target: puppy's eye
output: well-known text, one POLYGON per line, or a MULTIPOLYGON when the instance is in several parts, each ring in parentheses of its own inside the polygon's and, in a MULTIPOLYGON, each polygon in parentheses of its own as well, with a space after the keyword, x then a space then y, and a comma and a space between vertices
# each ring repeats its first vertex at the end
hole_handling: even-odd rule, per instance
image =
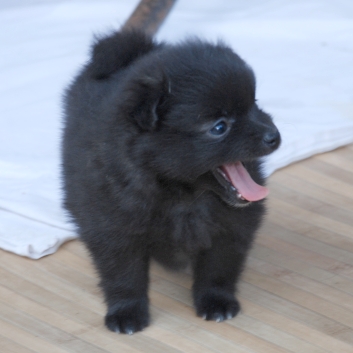
POLYGON ((225 119, 219 119, 215 124, 209 131, 209 134, 215 137, 220 137, 227 133, 230 127, 228 123, 225 119))

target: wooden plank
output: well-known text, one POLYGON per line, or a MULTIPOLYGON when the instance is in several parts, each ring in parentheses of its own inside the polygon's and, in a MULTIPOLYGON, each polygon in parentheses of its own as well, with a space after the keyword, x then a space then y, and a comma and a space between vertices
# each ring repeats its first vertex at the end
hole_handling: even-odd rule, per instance
POLYGON ((320 228, 321 227, 330 231, 335 232, 350 239, 353 239, 353 226, 349 224, 342 223, 338 220, 336 220, 332 217, 320 214, 320 211, 310 210, 304 204, 301 206, 295 204, 295 202, 291 203, 289 200, 285 201, 278 199, 272 198, 269 203, 271 208, 279 210, 279 212, 286 213, 290 214, 293 218, 300 222, 305 221, 313 225, 320 224, 320 228))
POLYGON ((18 342, 15 342, 7 338, 0 334, 0 350, 1 352, 12 353, 35 353, 34 351, 25 347, 18 342))
MULTIPOLYGON (((285 168, 285 172, 295 177, 299 176, 307 181, 324 189, 326 189, 343 196, 352 199, 353 195, 353 184, 350 180, 348 183, 340 180, 331 175, 324 174, 317 170, 309 168, 301 162, 289 166, 285 168)), ((309 160, 315 160, 313 158, 309 160)))
POLYGON ((353 296, 338 290, 330 286, 295 273, 281 267, 273 265, 263 261, 251 257, 248 262, 248 268, 255 270, 268 276, 282 281, 299 289, 303 289, 308 292, 328 301, 333 304, 336 304, 351 311, 353 317, 353 296))
POLYGON ((2 335, 15 342, 20 339, 22 345, 26 347, 30 347, 31 349, 37 353, 67 353, 67 350, 62 349, 59 345, 49 343, 45 340, 37 336, 27 332, 27 331, 18 327, 10 323, 3 319, 1 314, 0 316, 0 331, 2 335))
MULTIPOLYGON (((48 290, 72 301, 82 302, 82 300, 87 301, 86 305, 100 313, 102 310, 102 305, 96 302, 97 297, 100 293, 97 287, 97 278, 92 276, 91 278, 84 278, 81 272, 66 268, 64 270, 57 261, 51 261, 50 257, 34 262, 28 259, 18 257, 14 257, 8 253, 3 253, 1 256, 2 263, 6 263, 8 261, 12 261, 11 272, 30 281, 34 279, 36 283, 42 285, 48 290), (26 264, 31 264, 31 266, 23 266, 26 264), (81 280, 77 279, 79 275, 81 280)), ((91 267, 86 260, 86 267, 91 267)))
MULTIPOLYGON (((349 328, 353 328, 353 316, 351 311, 342 308, 336 304, 331 303, 317 296, 291 285, 265 275, 257 271, 252 270, 248 268, 244 275, 244 280, 247 282, 252 284, 289 301, 295 303, 320 315, 324 315, 325 317, 329 318, 337 323, 338 327, 342 328, 347 331, 349 328)), ((353 329, 350 329, 352 336, 352 344, 353 342, 353 329)))
MULTIPOLYGON (((352 349, 352 346, 334 338, 324 334, 323 333, 312 328, 303 323, 290 319, 271 310, 269 310, 259 305, 244 298, 242 298, 242 307, 245 314, 265 323, 272 325, 272 326, 291 334, 306 342, 310 342, 314 346, 322 348, 325 352, 330 351, 330 352, 351 353, 352 349)), ((308 350, 301 350, 301 352, 313 352, 313 346, 308 350)), ((296 350, 298 345, 294 344, 296 350)), ((300 353, 300 350, 296 351, 300 353)))
POLYGON ((307 277, 315 281, 319 281, 346 293, 353 295, 353 282, 347 278, 337 275, 333 275, 332 273, 318 267, 311 263, 310 264, 303 259, 297 256, 293 256, 294 254, 290 250, 281 252, 277 250, 278 248, 276 242, 263 244, 261 246, 258 241, 251 253, 251 257, 263 260, 269 263, 276 265, 307 277))
POLYGON ((273 293, 273 291, 268 291, 256 285, 256 280, 255 284, 248 282, 242 282, 240 288, 240 297, 251 301, 267 309, 271 310, 292 320, 298 322, 327 336, 332 337, 353 347, 351 329, 321 314, 314 311, 310 308, 306 308, 283 297, 277 293, 273 293))
POLYGON ((309 169, 319 173, 322 175, 330 177, 343 183, 344 184, 352 185, 353 181, 353 171, 349 169, 345 162, 340 164, 336 163, 335 167, 333 169, 332 165, 323 161, 318 158, 313 158, 311 159, 304 160, 301 164, 309 169))

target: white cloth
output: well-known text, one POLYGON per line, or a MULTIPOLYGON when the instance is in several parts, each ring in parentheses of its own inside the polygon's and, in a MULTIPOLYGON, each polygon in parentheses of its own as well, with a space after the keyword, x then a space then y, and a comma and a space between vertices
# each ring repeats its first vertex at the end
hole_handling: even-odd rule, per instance
MULTIPOLYGON (((61 96, 63 89, 87 59, 93 34, 104 33, 119 27, 132 12, 138 1, 112 0, 56 0, 51 2, 38 0, 3 0, 0 6, 1 51, 0 60, 0 248, 36 259, 54 252, 65 241, 75 237, 75 232, 61 207, 60 174, 61 96)), ((272 114, 282 134, 284 144, 265 162, 268 175, 276 169, 316 153, 325 151, 353 142, 353 4, 351 0, 332 1, 301 0, 297 1, 253 0, 242 2, 223 0, 179 0, 158 35, 161 40, 176 41, 193 34, 212 40, 222 39, 233 47, 254 69, 258 84, 257 96, 260 106, 272 114)))

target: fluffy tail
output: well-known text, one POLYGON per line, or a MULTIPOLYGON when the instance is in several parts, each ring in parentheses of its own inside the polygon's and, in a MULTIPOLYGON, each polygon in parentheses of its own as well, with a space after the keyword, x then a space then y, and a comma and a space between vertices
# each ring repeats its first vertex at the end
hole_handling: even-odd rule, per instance
POLYGON ((140 31, 135 31, 127 30, 125 31, 116 32, 113 34, 102 38, 98 38, 93 47, 91 60, 87 67, 90 77, 96 79, 105 79, 119 70, 131 64, 135 60, 160 46, 154 42, 152 38, 140 31))

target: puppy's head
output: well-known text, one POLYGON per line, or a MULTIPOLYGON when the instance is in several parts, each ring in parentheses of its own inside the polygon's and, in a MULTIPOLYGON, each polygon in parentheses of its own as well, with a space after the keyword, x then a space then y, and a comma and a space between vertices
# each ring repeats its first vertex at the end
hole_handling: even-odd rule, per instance
POLYGON ((255 97, 255 77, 250 67, 229 48, 222 44, 214 45, 198 41, 192 41, 177 46, 167 47, 142 59, 130 74, 132 78, 127 81, 128 96, 125 100, 129 117, 139 131, 138 143, 134 145, 134 154, 145 166, 163 179, 180 181, 188 183, 200 184, 213 190, 231 205, 238 206, 262 199, 267 195, 267 189, 260 185, 262 181, 261 176, 254 171, 254 162, 277 149, 280 143, 280 135, 270 116, 257 107, 255 97))

